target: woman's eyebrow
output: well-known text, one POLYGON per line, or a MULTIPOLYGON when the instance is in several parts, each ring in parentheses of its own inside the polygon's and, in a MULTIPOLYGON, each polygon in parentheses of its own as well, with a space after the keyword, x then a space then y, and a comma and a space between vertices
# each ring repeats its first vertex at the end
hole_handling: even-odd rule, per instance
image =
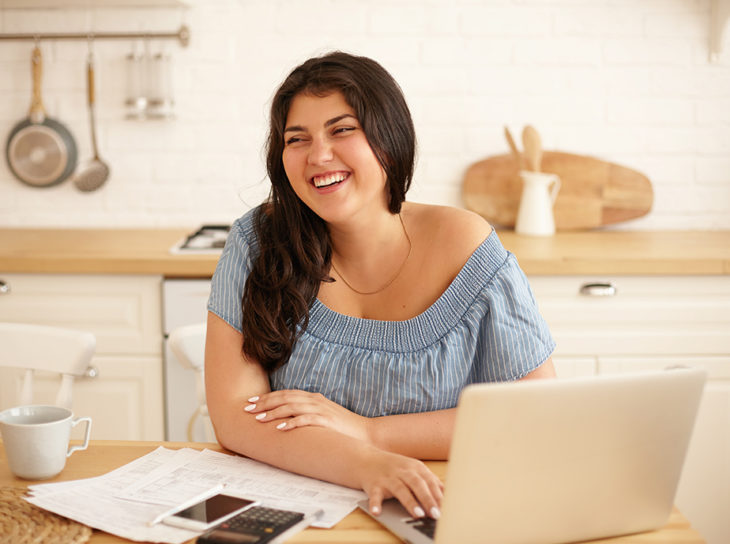
POLYGON ((340 115, 333 118, 327 121, 324 126, 327 127, 331 126, 331 125, 335 124, 343 119, 350 117, 354 119, 356 119, 355 115, 349 113, 345 113, 345 114, 340 115))
MULTIPOLYGON (((335 117, 325 122, 324 126, 328 127, 335 124, 343 119, 350 117, 350 118, 357 119, 355 115, 348 113, 346 113, 335 117)), ((306 131, 305 127, 298 125, 292 125, 284 129, 284 132, 293 132, 306 131)))

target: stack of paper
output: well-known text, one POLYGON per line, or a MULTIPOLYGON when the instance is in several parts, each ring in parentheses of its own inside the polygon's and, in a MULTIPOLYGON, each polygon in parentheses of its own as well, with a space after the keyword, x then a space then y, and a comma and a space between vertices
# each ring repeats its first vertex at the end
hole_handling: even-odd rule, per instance
POLYGON ((363 492, 290 473, 253 460, 207 450, 201 451, 190 449, 170 450, 161 447, 151 453, 105 475, 89 479, 29 486, 32 496, 27 499, 32 504, 87 525, 131 540, 179 544, 196 537, 197 533, 160 524, 150 526, 149 522, 159 514, 222 483, 233 493, 260 500, 264 506, 310 513, 322 511, 313 526, 327 528, 333 526, 355 508, 358 501, 367 498, 363 492))

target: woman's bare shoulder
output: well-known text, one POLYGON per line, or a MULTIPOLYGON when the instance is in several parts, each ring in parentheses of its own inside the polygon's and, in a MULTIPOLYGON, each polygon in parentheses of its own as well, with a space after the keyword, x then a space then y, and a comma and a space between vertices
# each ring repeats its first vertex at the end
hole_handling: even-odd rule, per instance
POLYGON ((440 206, 408 203, 404 204, 402 216, 412 243, 413 249, 411 263, 412 284, 417 293, 413 295, 419 297, 422 303, 419 307, 423 311, 435 302, 451 284, 475 251, 490 234, 492 230, 488 222, 478 215, 462 209, 440 206))
POLYGON ((473 212, 455 207, 410 203, 406 212, 412 216, 413 222, 420 233, 426 236, 435 242, 453 247, 459 253, 467 252, 471 254, 489 235, 492 231, 491 225, 481 216, 473 212))

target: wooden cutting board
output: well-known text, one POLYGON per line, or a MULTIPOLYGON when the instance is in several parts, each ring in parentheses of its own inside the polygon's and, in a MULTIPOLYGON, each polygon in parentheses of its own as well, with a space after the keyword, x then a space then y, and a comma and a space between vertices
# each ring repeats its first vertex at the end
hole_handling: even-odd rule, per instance
MULTIPOLYGON (((635 170, 588 156, 546 151, 543 156, 541 171, 557 174, 561 180, 561 187, 553 209, 557 230, 584 230, 617 223, 644 216, 650 211, 653 201, 653 190, 648 178, 635 170)), ((519 206, 523 183, 519 175, 518 163, 512 155, 507 154, 487 158, 470 166, 465 175, 462 190, 464 202, 467 208, 478 213, 497 226, 514 227, 519 206)))

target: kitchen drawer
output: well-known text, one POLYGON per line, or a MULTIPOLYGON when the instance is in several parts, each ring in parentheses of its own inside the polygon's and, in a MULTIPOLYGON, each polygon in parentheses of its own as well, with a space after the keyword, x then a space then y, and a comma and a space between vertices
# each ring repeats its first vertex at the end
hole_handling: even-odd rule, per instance
POLYGON ((668 276, 660 277, 638 276, 619 276, 611 278, 572 276, 530 276, 530 281, 542 314, 546 319, 557 342, 556 356, 592 355, 695 354, 730 354, 730 276, 668 276), (593 283, 609 283, 616 289, 613 295, 588 295, 580 293, 581 287, 593 283))
POLYGON ((576 357, 555 355, 553 358, 553 362, 556 373, 559 378, 566 378, 597 375, 598 369, 598 361, 597 357, 576 357))
POLYGON ((90 331, 97 336, 97 354, 136 354, 161 355, 162 346, 161 323, 161 276, 68 275, 48 274, 4 274, 0 273, 0 279, 10 287, 7 293, 0 295, 0 320, 67 327, 90 331))

